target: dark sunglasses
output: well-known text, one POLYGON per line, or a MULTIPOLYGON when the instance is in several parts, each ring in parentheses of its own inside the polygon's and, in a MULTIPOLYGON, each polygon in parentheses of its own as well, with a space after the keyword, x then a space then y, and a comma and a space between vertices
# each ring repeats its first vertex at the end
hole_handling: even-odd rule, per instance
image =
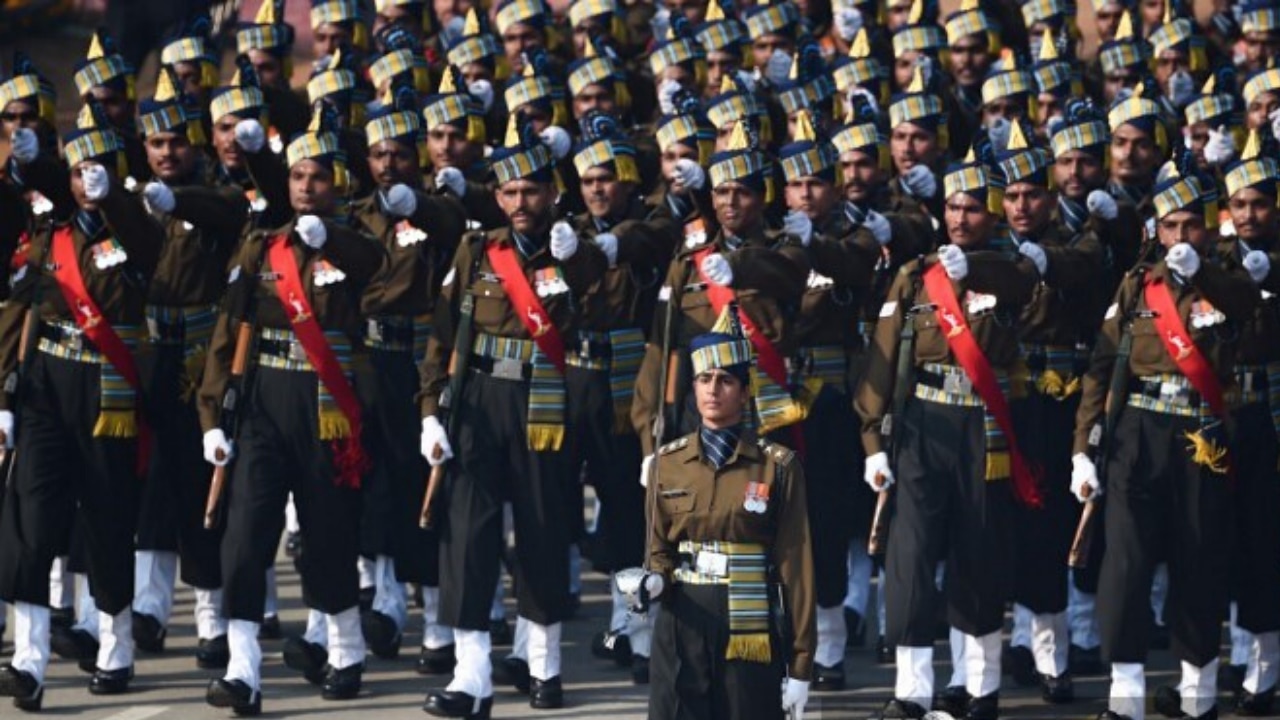
POLYGON ((33 122, 39 119, 39 114, 30 112, 24 113, 1 112, 0 115, 0 120, 7 122, 21 122, 25 123, 29 122, 33 122))

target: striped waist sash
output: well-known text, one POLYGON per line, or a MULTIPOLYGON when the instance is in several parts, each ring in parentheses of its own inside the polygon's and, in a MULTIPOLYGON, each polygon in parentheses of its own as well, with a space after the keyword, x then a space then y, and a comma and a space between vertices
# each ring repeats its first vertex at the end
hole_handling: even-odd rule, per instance
POLYGON ((730 636, 726 651, 726 659, 765 663, 771 662, 771 650, 769 634, 769 595, 766 551, 762 544, 714 541, 687 541, 680 541, 678 549, 681 554, 688 557, 690 566, 677 569, 674 574, 675 582, 693 585, 726 585, 728 589, 728 604, 730 636))

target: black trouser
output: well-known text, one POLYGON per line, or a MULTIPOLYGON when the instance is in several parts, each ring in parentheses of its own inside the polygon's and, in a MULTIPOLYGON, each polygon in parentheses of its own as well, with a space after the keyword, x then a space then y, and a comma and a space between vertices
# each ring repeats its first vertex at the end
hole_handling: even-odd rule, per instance
POLYGON ((777 641, 773 642, 772 663, 763 663, 725 659, 729 635, 728 588, 722 585, 691 585, 675 584, 663 597, 662 611, 657 616, 652 643, 649 720, 782 720, 781 684, 785 674, 777 641))
POLYGON ((28 363, 17 430, 17 463, 0 518, 0 599, 49 605, 49 574, 54 557, 66 546, 75 520, 85 535, 87 569, 98 610, 114 615, 130 607, 133 599, 134 538, 141 482, 136 473, 137 443, 134 439, 100 438, 91 436, 99 410, 101 366, 58 358, 43 352, 35 352, 28 363))
POLYGON ((203 524, 205 504, 213 468, 203 459, 201 430, 193 396, 184 399, 186 376, 183 347, 178 345, 151 345, 139 354, 138 363, 154 439, 138 523, 137 550, 179 552, 182 582, 201 589, 218 589, 222 583, 219 553, 222 534, 221 527, 206 531, 203 524))
POLYGON ((1003 626, 1004 606, 1012 591, 1013 545, 1013 499, 1010 480, 989 483, 985 478, 986 443, 983 407, 950 406, 913 398, 907 401, 902 420, 895 424, 895 442, 900 443, 897 458, 895 515, 891 522, 886 561, 887 643, 910 647, 932 647, 935 637, 938 604, 942 599, 935 582, 938 562, 945 562, 947 623, 965 634, 980 637, 999 630, 1003 626))
POLYGON ((1081 507, 1070 491, 1071 455, 1075 415, 1081 397, 1078 393, 1061 400, 1035 391, 1014 405, 1017 436, 1028 460, 1043 471, 1040 483, 1043 508, 1031 508, 1018 504, 1015 511, 1016 553, 1014 600, 1038 615, 1065 612, 1068 602, 1068 578, 1067 559, 1081 507))
POLYGON ((1168 562, 1170 588, 1163 616, 1171 632, 1173 655, 1200 668, 1218 656, 1221 625, 1226 615, 1231 512, 1230 479, 1191 462, 1185 434, 1198 429, 1199 420, 1128 407, 1118 423, 1105 476, 1107 505, 1105 528, 1108 541, 1102 563, 1097 606, 1104 659, 1119 663, 1145 663, 1152 620, 1150 593, 1155 566, 1161 559, 1168 562))
POLYGON ((418 519, 430 469, 420 453, 419 440, 421 421, 417 406, 411 400, 420 384, 412 353, 374 350, 371 357, 374 374, 365 393, 370 399, 365 418, 366 448, 373 464, 362 485, 363 507, 360 535, 361 554, 369 558, 386 555, 394 558, 397 580, 435 586, 439 580, 438 533, 419 529, 418 519))
POLYGON ((226 498, 227 524, 221 550, 224 579, 224 613, 228 618, 261 622, 265 597, 265 572, 272 565, 284 523, 284 510, 289 492, 293 492, 305 549, 296 562, 301 575, 304 605, 327 614, 337 614, 358 604, 357 568, 360 507, 360 491, 337 486, 331 444, 318 438, 318 376, 314 373, 258 367, 253 369, 248 396, 243 408, 226 498))
POLYGON ((1253 633, 1280 631, 1280 524, 1276 512, 1280 505, 1280 478, 1277 473, 1278 442, 1269 409, 1265 403, 1253 403, 1240 408, 1235 414, 1235 481, 1233 497, 1235 506, 1234 539, 1232 553, 1232 596, 1237 602, 1237 625, 1253 633))
POLYGON ((569 504, 564 496, 574 476, 569 451, 533 451, 528 448, 526 432, 529 382, 500 379, 472 370, 455 409, 459 415, 457 437, 451 439, 456 459, 448 481, 447 512, 441 532, 440 624, 467 630, 486 630, 503 547, 503 504, 511 502, 516 536, 514 579, 519 615, 546 626, 567 619, 569 607, 568 549, 575 518, 564 517, 569 504))
MULTIPOLYGON (((569 411, 568 429, 575 448, 574 468, 586 462, 588 475, 601 502, 600 516, 596 530, 603 539, 601 560, 608 571, 640 566, 644 559, 645 528, 644 489, 639 483, 639 467, 642 459, 638 437, 628 427, 622 435, 614 432, 614 407, 608 371, 568 366, 566 370, 567 399, 569 411)), ((576 502, 581 516, 581 494, 570 492, 568 511, 572 513, 576 502)))
MULTIPOLYGON (((860 443, 849 440, 858 436, 858 426, 848 395, 830 386, 824 386, 802 426, 805 452, 803 457, 818 607, 828 608, 840 605, 847 594, 849 542, 857 534, 866 536, 872 495, 856 470, 862 466, 864 457, 860 443)), ((776 434, 779 441, 791 446, 790 429, 783 429, 776 434)))

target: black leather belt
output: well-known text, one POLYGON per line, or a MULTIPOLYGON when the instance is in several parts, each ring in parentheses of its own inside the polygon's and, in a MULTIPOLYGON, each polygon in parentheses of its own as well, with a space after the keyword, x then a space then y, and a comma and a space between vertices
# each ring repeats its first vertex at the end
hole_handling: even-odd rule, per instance
POLYGON ((584 359, 609 360, 612 356, 612 347, 607 336, 601 337, 592 337, 585 334, 579 334, 578 342, 571 347, 572 352, 584 359))
POLYGON ((48 340, 59 345, 68 345, 77 350, 85 350, 97 353, 97 348, 87 336, 81 331, 47 323, 40 323, 38 338, 48 340))
POLYGON ((1192 389, 1172 383, 1135 378, 1130 380, 1129 389, 1130 394, 1137 394, 1151 399, 1189 407, 1199 405, 1201 401, 1199 393, 1192 389))

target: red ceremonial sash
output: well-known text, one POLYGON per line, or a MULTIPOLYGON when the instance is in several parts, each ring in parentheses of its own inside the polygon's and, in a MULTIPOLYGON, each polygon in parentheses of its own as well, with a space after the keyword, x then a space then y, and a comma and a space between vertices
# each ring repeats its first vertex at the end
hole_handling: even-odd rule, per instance
POLYGON ((924 273, 923 284, 930 298, 936 306, 941 328, 946 329, 945 337, 949 347, 957 362, 963 369, 1007 440, 1010 457, 1015 496, 1028 507, 1040 507, 1042 503, 1036 474, 1026 462, 1018 446, 1008 402, 1000 387, 995 373, 969 327, 949 278, 941 264, 935 264, 924 273))
POLYGON ((146 472, 150 450, 150 432, 141 409, 142 398, 138 372, 133 355, 127 346, 103 315, 86 288, 80 266, 70 225, 55 230, 52 236, 51 258, 54 264, 54 276, 66 305, 82 332, 106 358, 135 392, 135 411, 138 421, 138 435, 139 439, 137 469, 140 475, 146 472))
POLYGON ((502 286, 515 312, 537 346, 563 376, 565 372, 565 345, 562 337, 528 281, 511 245, 493 242, 486 247, 486 253, 491 265, 498 275, 502 286))
MULTIPOLYGON (((784 359, 780 353, 749 316, 739 306, 737 315, 743 330, 755 350, 758 367, 782 388, 788 388, 788 376, 784 359)), ((693 256, 693 261, 701 279, 706 285, 706 295, 718 317, 735 298, 735 293, 731 288, 712 282, 702 271, 702 260, 716 251, 711 246, 696 252, 693 256)))
POLYGON ((271 268, 277 275, 276 289, 280 302, 291 322, 294 333, 321 381, 350 425, 350 436, 334 440, 334 462, 337 484, 342 487, 359 488, 362 474, 369 463, 361 444, 362 412, 360 403, 323 331, 315 317, 303 287, 299 270, 288 233, 269 238, 268 257, 271 268))
MULTIPOLYGON (((1221 384, 1210 363, 1191 339, 1167 284, 1162 278, 1154 277, 1147 281, 1144 287, 1144 299, 1149 309, 1154 311, 1153 323, 1169 356, 1173 359, 1179 370, 1208 404, 1212 413, 1221 421, 1229 419, 1224 393, 1221 384)), ((1229 472, 1231 467, 1228 454, 1227 468, 1229 472)))

